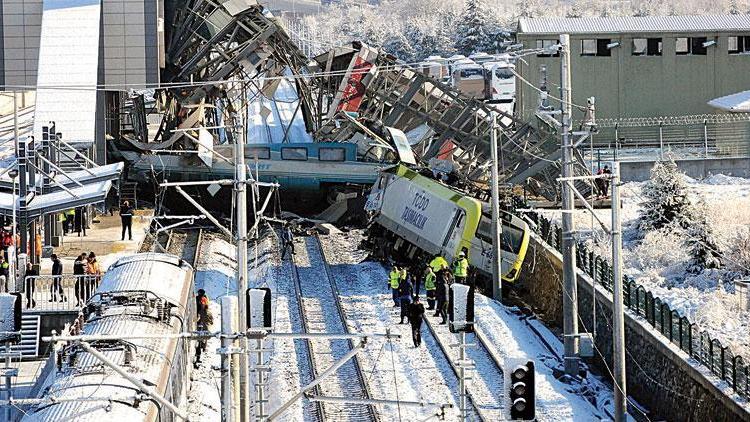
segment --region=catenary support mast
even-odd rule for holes
[[[576,255],[576,248],[574,236],[573,218],[574,200],[572,188],[568,183],[563,183],[562,188],[562,212],[563,274],[564,290],[563,295],[564,349],[564,363],[565,373],[569,375],[577,375],[579,371],[578,340],[577,284],[575,259]],[[570,62],[570,42],[568,33],[560,35],[561,53],[562,145],[562,178],[573,177],[573,162],[574,158],[571,131],[572,98],[571,91]]]

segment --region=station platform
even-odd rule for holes
[[[124,255],[137,253],[140,245],[144,239],[154,211],[146,208],[145,210],[136,210],[133,219],[132,229],[133,239],[121,241],[121,221],[118,214],[111,215],[98,215],[86,231],[86,236],[71,233],[65,236],[61,246],[54,248],[54,252],[61,258],[64,268],[64,273],[72,272],[73,261],[82,253],[94,252],[97,256],[103,272],[115,260]],[[41,261],[41,274],[50,274],[52,263],[48,257]]]

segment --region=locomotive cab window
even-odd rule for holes
[[[502,240],[501,249],[507,252],[518,253],[521,249],[524,234],[522,230],[515,226],[506,224],[502,224]],[[491,218],[483,215],[483,216],[480,220],[476,235],[480,239],[488,243],[492,244],[492,227]]]
[[[306,148],[301,147],[299,148],[288,147],[284,148],[281,148],[281,156],[282,160],[306,161],[308,158],[308,152]]]
[[[340,162],[345,161],[345,149],[341,148],[321,147],[319,150],[319,161],[331,161]]]
[[[262,160],[270,159],[270,148],[266,147],[252,147],[246,149],[246,157],[250,159],[264,159]]]

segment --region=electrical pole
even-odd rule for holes
[[[491,140],[491,158],[492,162],[491,171],[491,198],[492,220],[493,250],[492,266],[493,298],[500,301],[502,300],[502,258],[501,251],[502,225],[500,220],[499,203],[498,151],[497,132],[497,116],[495,112],[491,112],[492,121]]]
[[[246,179],[247,173],[244,154],[244,131],[242,127],[244,123],[240,123],[235,140],[235,156],[236,172],[235,191],[236,197],[235,201],[237,221],[236,227],[237,239],[237,272],[236,276],[238,289],[238,324],[242,332],[246,331],[246,304],[245,297],[247,289],[247,276],[248,272],[247,263],[248,259],[247,250],[248,245],[247,236],[247,194]],[[249,375],[248,354],[248,341],[246,336],[242,336],[239,340],[239,346],[240,350],[239,359],[240,372],[239,376],[240,408],[240,422],[250,422],[249,407],[250,401],[248,379]]]
[[[612,251],[613,273],[613,295],[614,305],[613,328],[614,373],[615,421],[622,422],[626,420],[627,409],[626,400],[625,345],[624,324],[622,270],[623,265],[622,256],[622,225],[620,215],[620,194],[619,190],[620,174],[619,164],[616,160],[613,164],[611,181],[612,187],[611,199],[612,215]]]
[[[574,237],[573,217],[574,201],[572,187],[567,183],[562,183],[562,198],[563,276],[564,288],[563,297],[564,341],[564,363],[565,373],[571,376],[577,376],[579,371],[577,305],[576,254],[576,247]],[[560,34],[561,53],[562,145],[562,178],[573,177],[573,162],[574,156],[571,135],[571,123],[572,105],[570,66],[570,47],[568,34]]]

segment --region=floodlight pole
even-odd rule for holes
[[[620,194],[619,190],[620,176],[620,169],[619,162],[615,161],[613,164],[611,181],[612,187],[611,207],[612,211],[612,251],[613,273],[613,294],[614,308],[613,323],[614,379],[615,387],[614,391],[615,403],[615,422],[622,422],[626,420],[627,411],[626,398],[627,400],[626,385],[625,355],[624,311],[623,306],[623,279],[622,238],[622,224],[620,216]]]
[[[499,162],[498,158],[497,125],[497,114],[493,111],[491,114],[492,121],[491,140],[491,158],[492,162],[491,171],[491,201],[493,246],[492,263],[493,298],[497,300],[502,300],[502,257],[501,253],[502,225],[500,220],[499,201],[499,181],[498,168]]]
[[[574,235],[573,218],[574,200],[572,188],[567,182],[562,184],[562,237],[563,273],[564,289],[563,296],[564,342],[564,367],[566,375],[577,376],[579,371],[578,340],[577,282],[576,275],[576,248]],[[570,40],[568,34],[560,34],[561,52],[561,69],[562,129],[562,178],[573,177],[573,146],[571,136],[571,118],[572,110],[571,103],[572,99],[571,90],[570,61]]]

